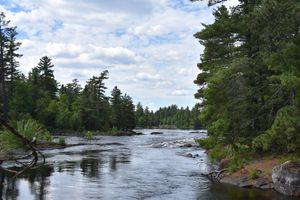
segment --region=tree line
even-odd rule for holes
[[[296,0],[240,0],[238,5],[229,9],[222,5],[215,9],[213,13],[215,20],[212,24],[203,24],[204,29],[194,35],[205,48],[198,66],[200,72],[195,82],[200,87],[195,96],[201,103],[201,111],[200,118],[203,124],[207,127],[211,140],[223,145],[234,144],[245,144],[260,152],[297,152],[300,148],[300,36],[300,2]]]
[[[191,110],[189,107],[183,108],[184,107],[178,108],[177,104],[166,107],[162,107],[155,111],[150,111],[148,107],[144,108],[142,104],[138,103],[136,106],[135,117],[136,115],[136,121],[137,127],[144,128],[167,128],[190,129],[200,129],[201,127],[198,118],[200,112],[197,104]]]
[[[42,57],[36,67],[33,68],[27,76],[26,76],[18,70],[19,65],[18,58],[23,56],[17,53],[21,43],[16,41],[17,32],[15,27],[10,27],[10,22],[6,20],[5,16],[2,12],[0,15],[0,108],[1,119],[10,120],[35,119],[51,130],[89,130],[106,131],[112,128],[120,130],[132,130],[135,126],[135,107],[130,96],[126,94],[122,94],[121,90],[116,87],[111,91],[111,97],[105,94],[107,89],[105,82],[109,75],[108,71],[101,72],[99,76],[94,76],[87,81],[83,88],[75,78],[71,83],[63,85],[59,84],[54,75],[52,60],[46,56]]]
[[[151,128],[155,127],[164,128],[196,129],[200,127],[198,120],[199,110],[197,105],[193,109],[185,108],[179,108],[175,105],[163,108],[160,108],[157,112],[150,111],[148,107],[144,108],[139,102],[136,107],[128,94],[122,94],[121,90],[116,86],[111,92],[110,96],[106,96],[107,88],[104,83],[109,77],[109,72],[105,70],[98,75],[100,76],[94,76],[87,80],[84,88],[80,85],[78,80],[74,79],[71,83],[61,84],[54,78],[54,66],[51,59],[47,56],[42,57],[35,67],[26,76],[18,70],[19,64],[18,60],[22,55],[17,53],[21,43],[17,41],[17,27],[11,27],[3,12],[0,16],[0,56],[1,60],[0,65],[0,117],[7,121],[18,121],[26,119],[32,119],[36,120],[52,131],[56,130],[65,131],[63,130],[81,131],[85,130],[98,131],[107,131],[112,129],[123,130],[131,130],[136,127],[147,128]]]

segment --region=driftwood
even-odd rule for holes
[[[204,173],[201,175],[205,176],[214,181],[216,181],[220,182],[221,178],[222,178],[221,176],[225,171],[226,173],[226,169],[221,169],[223,170],[215,170],[208,173]]]
[[[30,141],[21,134],[4,120],[0,117],[0,125],[1,125],[14,135],[22,142],[23,146],[28,148],[30,150],[30,154],[20,157],[16,157],[5,159],[0,160],[0,170],[15,174],[13,178],[14,179],[18,176],[22,174],[27,170],[30,169],[34,169],[44,164],[45,162],[45,158],[43,154],[36,148],[36,144],[35,141]],[[21,170],[14,170],[2,167],[2,164],[6,161],[12,161],[22,166]],[[32,159],[28,162],[22,162],[20,161],[26,159],[30,158]],[[41,156],[42,162],[43,163],[38,163],[38,162]]]

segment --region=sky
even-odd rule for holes
[[[192,3],[188,0],[0,0],[0,12],[4,12],[13,26],[17,26],[18,38],[22,44],[19,51],[23,56],[20,60],[20,70],[26,74],[38,63],[40,58],[44,56],[50,57],[54,65],[55,78],[62,84],[68,83],[77,78],[83,86],[87,80],[93,76],[97,76],[104,70],[109,70],[109,79],[105,82],[109,93],[116,84],[122,92],[130,95],[135,103],[139,102],[153,110],[173,104],[185,107],[192,107],[197,101],[194,97],[197,87],[193,82],[199,72],[196,65],[199,61],[203,48],[193,36],[197,32],[203,28],[201,23],[209,24],[214,21],[212,14],[213,7],[207,7],[207,2]],[[238,0],[230,0],[224,4],[229,7],[236,4]]]

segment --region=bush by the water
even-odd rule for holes
[[[58,143],[59,144],[63,146],[67,145],[66,144],[65,139],[65,137],[60,137]]]
[[[31,141],[32,141],[34,137],[37,141],[50,141],[52,140],[52,136],[50,134],[47,130],[43,128],[43,126],[36,121],[31,119],[27,119],[29,120],[25,120],[17,121],[14,126],[16,130],[26,138]],[[2,130],[4,131],[0,131],[0,150],[5,150],[22,148],[23,147],[21,141],[14,135],[10,132],[7,130]]]
[[[249,161],[247,158],[249,158],[252,153],[251,149],[248,145],[239,143],[232,144],[226,145],[216,138],[217,137],[210,137],[196,140],[202,148],[203,148],[209,151],[208,152],[212,160],[216,161],[220,161],[225,158],[229,160],[228,165],[226,167],[230,173],[232,173],[236,171]]]
[[[94,136],[94,133],[91,131],[87,131],[85,134],[85,138],[88,140],[92,140]]]

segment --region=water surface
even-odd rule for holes
[[[213,183],[201,176],[201,172],[209,170],[210,163],[204,150],[196,147],[179,147],[175,145],[174,141],[191,141],[195,138],[200,138],[205,137],[205,133],[191,133],[190,131],[174,130],[140,130],[145,134],[138,136],[129,136],[119,137],[101,136],[97,137],[92,141],[88,141],[83,138],[75,137],[66,137],[67,143],[72,144],[85,143],[85,145],[71,147],[60,150],[50,150],[43,152],[47,157],[47,164],[44,166],[35,170],[31,170],[7,185],[2,185],[0,189],[0,196],[3,199],[19,199],[32,200],[36,199],[65,200],[69,199],[73,200],[98,199],[118,199],[122,200],[131,199],[177,199],[181,200],[189,199],[218,200],[241,199],[245,200],[250,199],[286,199],[286,198],[274,192],[268,192],[256,190],[242,189],[228,185]],[[10,181],[11,175],[0,172],[0,182]],[[164,133],[163,135],[149,135],[153,131],[160,131]],[[199,155],[198,157],[194,158],[187,157],[186,154]]]

